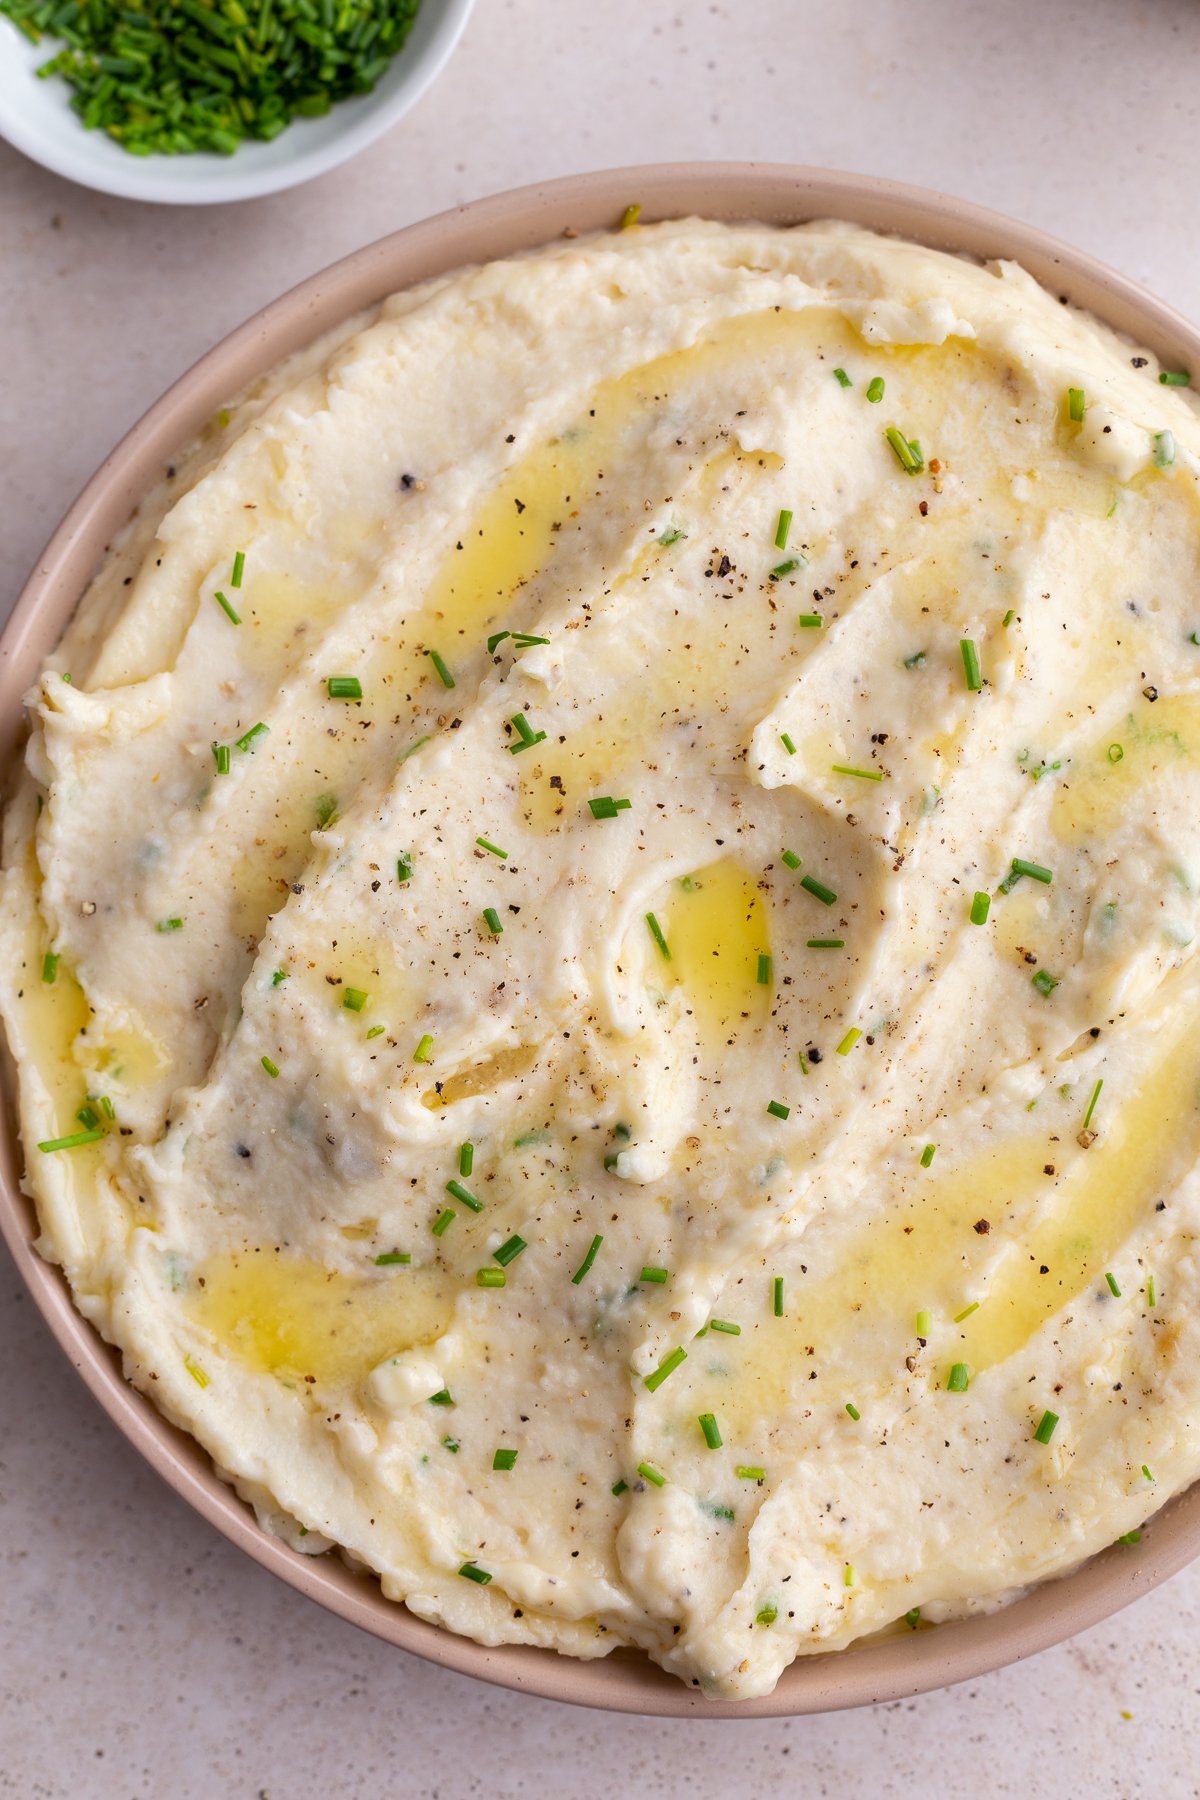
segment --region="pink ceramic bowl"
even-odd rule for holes
[[[0,639],[0,753],[9,758],[23,737],[21,699],[44,655],[56,644],[109,541],[159,473],[224,403],[286,355],[393,291],[461,265],[540,245],[564,233],[614,225],[629,202],[639,202],[644,220],[691,215],[786,224],[831,216],[979,259],[1015,258],[1045,285],[1157,353],[1167,367],[1200,367],[1200,331],[1133,283],[1034,229],[940,194],[859,176],[769,164],[657,165],[575,176],[476,202],[400,231],[311,278],[262,311],[204,357],[144,416],[93,477],[46,547]],[[891,1700],[971,1677],[1037,1652],[1110,1615],[1184,1566],[1200,1549],[1200,1483],[1162,1509],[1135,1549],[1115,1548],[989,1615],[796,1660],[769,1697],[738,1703],[708,1701],[636,1654],[621,1651],[589,1663],[526,1647],[486,1648],[418,1619],[333,1556],[306,1558],[264,1533],[194,1441],[174,1429],[123,1379],[117,1355],[76,1312],[61,1273],[38,1258],[34,1209],[19,1191],[22,1159],[14,1125],[10,1068],[5,1130],[0,1131],[0,1227],[42,1316],[91,1391],[126,1437],[169,1484],[232,1542],[308,1597],[402,1649],[500,1685],[560,1700],[640,1714],[751,1718],[812,1712]]]

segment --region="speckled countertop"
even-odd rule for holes
[[[240,207],[173,211],[124,203],[67,186],[0,144],[0,604],[6,611],[45,536],[107,449],[182,368],[255,308],[312,270],[401,224],[465,199],[560,172],[657,159],[738,158],[820,163],[939,186],[1027,219],[1101,256],[1192,315],[1200,316],[1200,243],[1192,202],[1200,125],[1200,7],[1192,0],[682,0],[482,0],[451,67],[408,120],[358,160],[307,188]],[[137,1460],[71,1374],[0,1253],[0,1793],[57,1800],[345,1800],[638,1796],[836,1795],[838,1799],[1018,1795],[1027,1800],[1200,1796],[1200,1564],[1115,1619],[1030,1662],[948,1692],[855,1715],[744,1724],[611,1718],[492,1690],[413,1660],[315,1609],[216,1537]]]

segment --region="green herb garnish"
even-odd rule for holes
[[[494,1454],[492,1466],[493,1470],[507,1472],[513,1469],[517,1461],[518,1450],[509,1448],[498,1448]]]
[[[869,383],[866,390],[866,399],[872,403],[878,403],[882,400],[885,390],[884,378],[876,376]]]
[[[951,1367],[946,1384],[947,1390],[955,1392],[965,1392],[969,1388],[970,1378],[969,1364],[958,1362]]]
[[[666,938],[654,913],[650,912],[645,915],[646,924],[657,947],[665,960],[670,960],[670,952]]]
[[[980,926],[986,923],[989,915],[991,901],[989,893],[978,891],[973,896],[970,911],[970,922],[975,925]]]
[[[433,665],[444,687],[449,690],[456,686],[455,680],[443,658],[438,651],[430,648],[426,653]]]
[[[241,624],[241,618],[225,594],[218,590],[214,596],[217,602],[230,620],[235,626]]]
[[[978,650],[974,640],[966,638],[959,641],[967,687],[972,692],[982,690],[982,680]]]
[[[594,819],[600,820],[616,817],[619,812],[631,808],[631,801],[627,798],[616,798],[606,795],[589,799],[587,803]]]
[[[1059,1415],[1047,1409],[1043,1414],[1034,1434],[1035,1441],[1044,1444],[1048,1444],[1059,1422]]]
[[[580,1285],[592,1267],[603,1241],[603,1234],[597,1234],[593,1239],[583,1261],[572,1277],[572,1284]]]
[[[105,1136],[105,1131],[97,1126],[76,1133],[40,1142],[38,1146],[40,1152],[49,1153],[74,1149],[99,1141]]]
[[[790,1108],[781,1102],[773,1100],[767,1104],[767,1114],[785,1121],[790,1115]]]
[[[793,518],[793,514],[791,510],[781,509],[778,520],[774,541],[775,547],[781,550],[785,550]]]
[[[330,676],[327,681],[327,691],[330,698],[357,701],[363,698],[360,679],[353,676]]]
[[[705,1442],[710,1449],[716,1450],[722,1448],[723,1440],[715,1416],[711,1413],[705,1413],[699,1416],[698,1420]]]
[[[493,906],[484,909],[482,917],[491,935],[498,936],[503,933],[504,927],[497,911]]]
[[[686,1360],[687,1352],[681,1347],[676,1347],[658,1366],[657,1368],[644,1378],[644,1384],[647,1390],[653,1392]]]

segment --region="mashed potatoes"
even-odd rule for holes
[[[763,1695],[794,1656],[992,1606],[1123,1536],[1200,1470],[1200,1061],[1196,935],[1200,925],[1200,427],[1153,365],[1005,265],[985,268],[835,224],[786,231],[685,222],[566,244],[407,292],[285,366],[213,425],[116,546],[32,696],[29,765],[7,819],[2,997],[43,1244],[138,1386],[198,1438],[271,1529],[313,1552],[337,1546],[378,1573],[386,1594],[459,1633],[595,1656],[628,1643],[713,1695]]]

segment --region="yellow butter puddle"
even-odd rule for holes
[[[1141,696],[1119,723],[1084,747],[1064,772],[1050,814],[1052,827],[1061,841],[1105,841],[1122,823],[1130,807],[1142,805],[1144,790],[1183,765],[1193,780],[1197,767],[1194,751],[1200,743],[1200,702],[1185,695],[1172,695],[1153,703]],[[1189,844],[1181,842],[1180,855],[1186,859]],[[1200,668],[1200,648],[1194,651]]]
[[[387,1357],[442,1336],[448,1325],[455,1300],[451,1279],[440,1267],[387,1266],[355,1277],[268,1247],[210,1258],[192,1272],[188,1284],[187,1313],[222,1349],[253,1370],[303,1381],[310,1376],[323,1388],[355,1383]]]
[[[825,1252],[819,1229],[786,1256],[785,1317],[771,1316],[771,1269],[742,1281],[714,1310],[743,1324],[741,1337],[711,1334],[692,1344],[672,1399],[685,1419],[707,1405],[744,1435],[783,1420],[800,1406],[852,1400],[863,1410],[872,1393],[895,1389],[905,1352],[917,1353],[916,1312],[932,1314],[930,1341],[921,1358],[942,1387],[951,1362],[967,1362],[974,1380],[1018,1352],[1041,1327],[1112,1270],[1126,1296],[1138,1287],[1137,1266],[1123,1267],[1121,1250],[1200,1152],[1200,1028],[1185,1016],[1169,1025],[1133,1093],[1122,1095],[1113,1079],[1106,1082],[1096,1115],[1101,1134],[1087,1151],[1074,1146],[1074,1127],[1063,1126],[1056,1143],[1045,1133],[1024,1135],[905,1182],[887,1215],[852,1228],[849,1245],[833,1240]],[[985,1282],[984,1269],[1014,1210],[1013,1240]],[[979,1307],[958,1325],[953,1320],[974,1301]],[[987,1235],[973,1230],[981,1218],[990,1222]]]
[[[726,858],[707,866],[672,884],[670,896],[658,917],[671,954],[667,963],[655,949],[655,978],[683,989],[703,1035],[724,1038],[744,1022],[760,1020],[769,1009],[774,977],[773,970],[762,970],[768,980],[759,982],[760,957],[770,958],[769,920],[755,881],[736,860]]]

